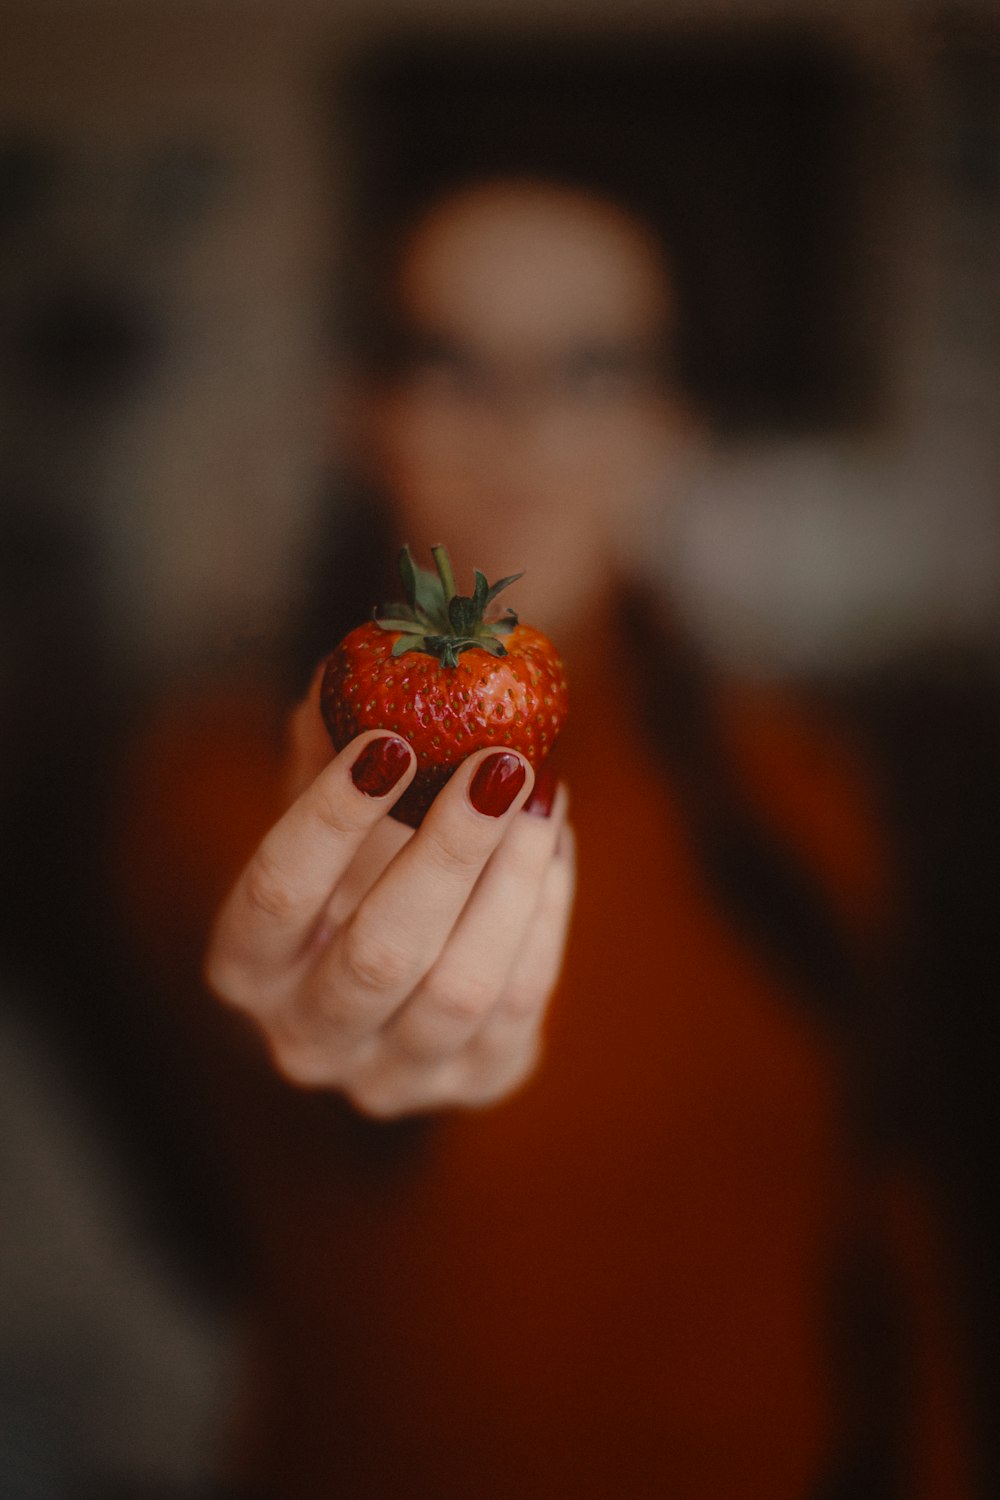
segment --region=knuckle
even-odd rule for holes
[[[515,824],[506,837],[499,851],[508,879],[517,884],[529,884],[538,885],[546,873],[551,861],[550,845],[546,837],[548,830],[544,825],[539,829],[539,819],[531,818]]]
[[[508,988],[503,999],[502,1006],[504,1017],[516,1023],[528,1023],[536,1018],[544,998],[541,982],[533,979],[514,981]]]
[[[354,1080],[341,1089],[346,1099],[357,1112],[375,1121],[388,1121],[398,1118],[407,1112],[407,1106],[398,1087],[389,1080],[379,1077]]]
[[[461,1102],[461,1093],[455,1093],[451,1086],[456,1071],[451,1063],[426,1064],[402,1059],[391,1052],[382,1050],[364,1065],[353,1070],[350,1078],[341,1085],[341,1093],[358,1112],[374,1120],[385,1122],[435,1111],[448,1104]]]
[[[272,1062],[276,1069],[287,1081],[306,1089],[333,1088],[339,1085],[348,1067],[348,1059],[342,1050],[331,1045],[325,1036],[320,1038],[291,1017],[285,1016],[280,1023],[276,1021],[261,1026]]]
[[[295,892],[284,873],[275,863],[265,848],[260,848],[247,873],[245,890],[248,903],[253,910],[271,918],[286,920],[293,914],[296,908]]]
[[[219,1001],[242,1008],[243,970],[230,956],[211,951],[206,956],[203,964],[202,975],[205,986]]]
[[[519,1058],[508,1073],[505,1084],[505,1093],[513,1092],[524,1086],[537,1072],[541,1063],[543,1053],[542,1038],[536,1035],[522,1052]]]
[[[425,852],[432,865],[442,874],[452,879],[472,880],[479,873],[488,852],[472,842],[466,843],[449,833],[437,833],[428,828],[425,838]]]
[[[357,1041],[365,1029],[363,1014],[342,982],[335,985],[315,980],[306,985],[306,997],[309,1005],[322,1028],[330,1046],[348,1046]]]
[[[316,1048],[272,1039],[269,1048],[272,1061],[277,1071],[289,1082],[303,1089],[329,1088],[336,1085],[337,1076],[328,1059]]]
[[[484,1047],[468,1088],[469,1100],[482,1107],[495,1103],[515,1093],[529,1081],[539,1066],[542,1051],[540,1038],[534,1037],[527,1045],[520,1048],[512,1056],[507,1048],[498,1051],[494,1046]]]
[[[404,1066],[426,1069],[441,1061],[442,1049],[440,1038],[436,1033],[429,1033],[427,1029],[413,1025],[400,1031],[393,1037],[393,1050]]]
[[[391,991],[406,985],[410,974],[410,962],[407,954],[371,930],[367,924],[356,920],[346,928],[342,946],[342,960],[346,979],[351,985],[364,991]]]
[[[428,1009],[439,1019],[465,1027],[477,1024],[488,1010],[494,997],[492,987],[478,975],[458,972],[444,972],[431,978],[427,990]]]
[[[321,784],[316,788],[314,812],[317,819],[326,830],[339,837],[348,838],[356,836],[365,826],[364,819],[352,815],[350,808],[345,806],[335,793],[335,787]],[[358,801],[371,806],[371,799],[358,798]]]
[[[274,998],[273,987],[267,985],[238,953],[212,951],[205,957],[202,967],[202,980],[208,993],[222,1004],[234,1010],[245,1013],[256,1019],[258,1012],[266,1011]]]

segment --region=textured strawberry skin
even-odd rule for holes
[[[392,730],[411,743],[419,766],[412,784],[394,807],[391,815],[417,828],[433,800],[460,763],[474,751],[488,747],[519,750],[537,770],[550,753],[567,715],[567,687],[564,667],[550,640],[531,626],[518,625],[504,641],[508,655],[499,658],[477,647],[462,652],[455,667],[444,666],[435,656],[411,650],[394,659],[390,652],[399,635],[369,622],[349,633],[326,661],[321,690],[320,709],[332,741],[338,752],[359,733],[375,728]]]

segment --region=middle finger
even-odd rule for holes
[[[467,758],[438,796],[419,830],[396,856],[319,959],[306,1000],[336,1029],[341,1040],[356,1039],[379,1030],[423,979],[440,954],[483,869],[531,792],[533,773],[527,760],[511,752],[485,750]]]
[[[560,786],[548,816],[521,815],[490,860],[434,967],[415,993],[389,1021],[382,1036],[385,1044],[411,1058],[435,1061],[455,1053],[478,1030],[505,987],[534,916],[545,876],[555,851],[566,814],[568,800],[566,790]]]

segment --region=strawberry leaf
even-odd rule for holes
[[[503,590],[523,576],[523,571],[513,575],[509,575],[491,586],[488,591],[485,600],[484,607],[493,601]]]
[[[489,603],[506,587],[521,577],[520,573],[508,576],[491,587],[485,575],[478,569],[474,572],[474,591],[470,597],[457,594],[449,556],[444,545],[432,547],[437,576],[415,564],[407,546],[402,548],[399,564],[408,602],[386,604],[374,612],[375,623],[384,630],[398,633],[399,637],[391,649],[394,658],[412,650],[436,657],[443,666],[455,667],[462,652],[480,648],[500,658],[508,654],[498,638],[510,633],[519,622],[514,610],[508,610],[496,621],[485,620],[484,612]]]
[[[415,609],[417,601],[415,566],[407,546],[404,546],[400,554],[399,563],[399,568],[407,600],[411,609]]]
[[[439,612],[444,602],[439,578],[428,570],[414,563],[408,547],[404,546],[401,552],[399,562],[400,572],[409,605],[417,614],[429,619]]]
[[[471,636],[475,630],[479,617],[475,605],[474,600],[463,596],[456,596],[449,601],[448,608],[448,622],[455,637],[464,638]]]
[[[422,624],[413,613],[407,617],[401,613],[395,617],[385,617],[380,614],[375,621],[384,631],[398,631],[411,636],[414,632],[414,627]]]
[[[392,657],[397,657],[411,650],[423,650],[425,639],[422,635],[402,635],[393,645],[391,652]]]

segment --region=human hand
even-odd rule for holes
[[[458,767],[416,833],[386,815],[415,774],[414,752],[396,735],[378,731],[362,734],[333,759],[319,715],[315,682],[310,698],[293,716],[290,785],[297,798],[268,834],[238,879],[217,918],[206,961],[206,978],[217,995],[247,1014],[261,1027],[279,1071],[298,1085],[337,1089],[365,1114],[386,1118],[443,1107],[484,1105],[508,1094],[529,1076],[537,1059],[545,1010],[561,966],[574,890],[573,837],[566,818],[567,794],[544,770],[537,785],[526,759],[494,750],[479,751]]]

